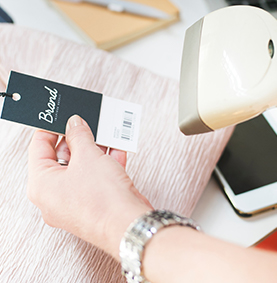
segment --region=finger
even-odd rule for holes
[[[110,149],[110,152],[109,153],[111,157],[115,160],[125,169],[127,161],[127,154],[126,152],[115,149]]]
[[[57,162],[56,161],[56,154],[55,147],[57,142],[58,136],[58,135],[46,132],[39,130],[37,130],[34,135],[30,144],[29,149],[29,165],[32,167],[36,167],[42,165],[40,164],[45,164],[52,165]]]
[[[56,148],[56,157],[58,161],[60,160],[64,161],[68,163],[70,159],[70,151],[66,142],[65,137],[63,137],[60,141],[57,147]]]
[[[102,150],[97,146],[94,141],[94,137],[89,127],[85,121],[78,115],[74,115],[68,120],[66,128],[66,142],[70,151],[71,155],[70,161],[75,159],[79,162],[83,162],[84,158],[88,156],[93,159],[98,157],[104,154]]]

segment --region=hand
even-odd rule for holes
[[[111,150],[109,155],[105,154],[106,148],[99,147],[95,144],[93,135],[87,123],[76,114],[69,119],[66,129],[66,138],[56,147],[58,136],[44,131],[36,131],[29,148],[29,179],[27,193],[30,200],[41,210],[44,221],[51,226],[61,228],[76,235],[85,240],[94,244],[108,252],[118,259],[119,244],[122,237],[129,224],[136,218],[147,211],[153,209],[149,202],[137,191],[124,169],[126,162],[126,153],[116,150]],[[68,166],[61,166],[57,161],[58,157],[69,161]]]

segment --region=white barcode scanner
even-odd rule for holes
[[[179,127],[184,134],[190,135],[208,132],[245,121],[258,115],[273,106],[277,106],[277,54],[274,54],[274,49],[277,44],[277,21],[272,15],[261,9],[249,6],[232,6],[212,12],[191,26],[186,32],[184,44],[180,84],[179,111]]]

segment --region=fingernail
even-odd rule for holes
[[[74,116],[70,117],[67,123],[66,130],[67,131],[72,128],[83,124],[82,119],[81,117],[77,115],[72,115]]]

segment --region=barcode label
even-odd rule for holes
[[[100,145],[121,150],[135,153],[137,149],[141,116],[141,106],[137,104],[117,99],[103,95],[102,102],[101,111],[98,128],[97,137],[96,143]]]
[[[121,135],[121,139],[130,141],[131,139],[133,127],[133,119],[134,113],[129,111],[124,111],[123,121],[122,126]]]

